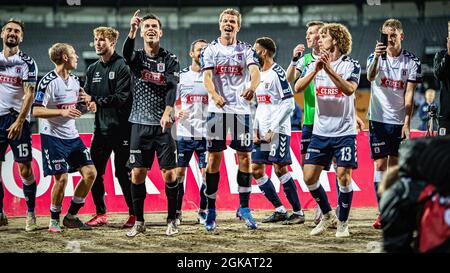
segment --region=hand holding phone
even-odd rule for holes
[[[386,50],[388,43],[388,35],[384,33],[380,33],[380,43],[382,43],[385,48],[385,51],[381,54],[382,60],[386,60]]]

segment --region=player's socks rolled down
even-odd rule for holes
[[[78,212],[80,209],[80,208],[84,206],[84,204],[85,198],[74,196],[71,201],[70,208],[69,206],[68,214],[73,215],[73,216],[78,214]]]
[[[288,200],[292,207],[294,212],[297,212],[301,210],[301,206],[297,191],[297,188],[294,181],[291,176],[290,173],[286,173],[280,177],[280,181],[282,182],[284,192]]]
[[[351,206],[353,193],[352,186],[351,184],[347,186],[339,186],[339,189],[340,193],[338,198],[339,212],[338,217],[339,221],[347,221],[349,214]]]
[[[218,190],[218,186],[220,178],[220,174],[219,172],[215,173],[210,173],[206,172],[206,191],[205,191],[207,199],[207,205],[208,209],[215,209],[216,207],[216,195]]]
[[[168,214],[167,219],[170,220],[175,220],[176,216],[177,204],[177,198],[180,184],[175,180],[174,182],[168,183],[165,184],[165,191],[167,199],[168,205]]]
[[[204,183],[202,183],[200,190],[200,203],[199,205],[200,209],[205,210],[207,207],[207,199],[205,193],[206,188],[206,184]]]
[[[249,173],[242,172],[238,170],[237,177],[238,189],[240,202],[240,206],[241,208],[245,208],[249,207],[249,202],[251,191],[251,183],[252,175],[253,174]]]
[[[272,182],[268,176],[264,174],[264,176],[256,180],[257,183],[260,189],[264,195],[275,208],[283,206],[282,205],[282,203],[278,195]]]
[[[331,207],[328,201],[328,199],[325,191],[321,184],[317,181],[316,183],[312,185],[308,185],[308,188],[311,194],[318,204],[323,214],[325,214],[331,211]]]
[[[24,183],[23,186],[23,190],[26,202],[28,208],[28,212],[34,212],[35,206],[36,192],[37,188],[37,184],[34,182],[30,184],[29,185]]]
[[[3,182],[1,178],[0,179],[0,213],[2,213],[3,209],[3,203],[4,195]]]
[[[138,221],[144,222],[144,201],[146,197],[146,188],[145,183],[144,183],[137,185],[133,183],[131,185],[131,194],[133,201],[133,208],[136,218],[137,222]]]
[[[177,198],[177,204],[176,209],[177,211],[181,211],[182,209],[182,205],[184,194],[184,176],[180,177],[177,177],[177,184],[178,189]]]

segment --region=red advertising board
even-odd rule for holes
[[[354,191],[352,207],[376,207],[376,200],[373,185],[373,163],[370,157],[370,151],[368,141],[368,131],[358,133],[357,140],[358,145],[357,149],[358,169],[354,170],[352,174]],[[8,150],[6,156],[6,160],[3,164],[2,171],[5,192],[4,203],[4,209],[8,216],[23,216],[26,212],[26,204],[22,190],[22,184],[17,165],[14,161],[12,152]],[[217,200],[217,208],[224,210],[235,210],[239,204],[238,186],[236,181],[237,165],[237,155],[234,150],[228,148],[225,152],[220,171],[221,175]],[[53,181],[52,177],[43,177],[40,135],[33,135],[33,168],[37,183],[36,215],[49,215],[51,192]],[[164,184],[156,159],[149,171],[146,182],[147,196],[145,203],[145,212],[166,211],[167,207]],[[293,132],[291,139],[291,155],[293,164],[288,168],[297,186],[300,199],[303,208],[311,208],[316,204],[303,181],[303,175],[301,167],[300,142],[301,132]],[[108,163],[104,177],[106,194],[105,201],[109,212],[128,212],[119,184],[114,176],[114,167],[112,157]],[[199,190],[202,178],[195,158],[192,158],[186,177],[183,210],[194,210],[198,208],[199,200]],[[335,171],[332,167],[328,172],[321,172],[320,181],[327,192],[332,206],[336,206],[336,194]],[[254,181],[253,181],[250,205],[252,209],[272,209],[272,205],[265,198]],[[63,212],[67,212],[76,184],[82,179],[78,172],[69,175],[69,180],[65,192],[63,207]],[[283,192],[281,184],[276,177],[273,168],[268,165],[267,173],[273,182],[285,206],[291,208]],[[80,214],[91,214],[96,212],[90,193],[86,199],[85,206],[80,210]],[[92,134],[81,134],[82,139],[88,148],[90,146]],[[421,136],[424,132],[412,132],[413,136]]]

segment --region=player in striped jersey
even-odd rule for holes
[[[351,182],[351,175],[352,169],[357,168],[356,149],[356,133],[355,92],[359,83],[360,75],[360,64],[347,55],[351,52],[352,42],[351,34],[343,24],[327,24],[320,29],[319,45],[321,50],[320,58],[309,64],[303,72],[302,78],[298,80],[295,86],[296,91],[304,90],[314,80],[316,106],[312,139],[305,156],[304,175],[304,180],[310,192],[320,207],[323,215],[318,225],[311,231],[311,235],[319,235],[332,225],[335,216],[330,206],[326,193],[318,180],[321,172],[325,168],[331,163],[333,157],[336,157],[337,174],[339,181],[339,191],[338,202],[339,210],[336,237],[346,237],[350,236],[347,222],[353,194]]]
[[[261,80],[256,90],[256,94],[258,106],[256,110],[254,124],[252,160],[252,169],[253,175],[259,187],[267,199],[272,203],[275,208],[275,212],[270,216],[264,219],[263,222],[276,222],[283,221],[282,224],[299,224],[304,223],[305,219],[300,203],[295,183],[288,170],[288,166],[292,163],[290,155],[290,141],[291,129],[290,116],[294,108],[294,100],[292,90],[286,78],[285,72],[273,59],[276,52],[276,44],[271,38],[263,37],[256,40],[254,48],[259,57],[261,68]],[[286,210],[277,194],[272,182],[266,174],[265,169],[266,164],[274,165],[275,173],[281,182],[286,196],[294,211],[289,217]]]
[[[92,228],[85,224],[76,216],[78,212],[84,205],[86,196],[89,192],[96,177],[97,173],[89,152],[80,137],[75,125],[75,119],[88,112],[96,112],[96,102],[84,103],[79,96],[81,90],[78,78],[69,71],[76,69],[78,56],[71,45],[63,43],[56,43],[49,50],[49,57],[55,65],[55,69],[46,74],[39,83],[33,106],[33,116],[43,119],[40,128],[44,176],[52,175],[54,179],[50,208],[51,218],[48,231],[58,233],[62,231],[59,221],[65,189],[68,181],[68,173],[79,171],[83,179],[76,186],[68,212],[63,221],[63,225],[68,228],[78,228],[82,230],[88,230]]]
[[[246,226],[251,229],[257,229],[257,224],[253,217],[249,208],[249,202],[251,191],[251,154],[252,146],[251,113],[250,102],[260,81],[259,62],[255,52],[250,44],[237,40],[237,35],[241,26],[241,15],[236,9],[226,9],[220,14],[219,25],[221,36],[209,44],[202,52],[201,61],[205,86],[209,93],[208,118],[208,161],[206,175],[206,195],[208,199],[208,213],[205,227],[209,231],[213,231],[216,226],[216,213],[215,204],[220,176],[220,165],[222,158],[222,151],[226,149],[226,137],[229,130],[232,139],[230,147],[237,151],[239,164],[237,178],[240,205],[237,211],[237,216],[245,221]]]
[[[400,143],[403,139],[409,139],[410,135],[410,125],[413,109],[413,98],[417,83],[422,82],[421,67],[420,60],[413,54],[406,50],[402,49],[401,41],[405,38],[402,25],[400,21],[396,19],[387,19],[382,26],[382,32],[388,35],[388,44],[386,48],[382,43],[377,42],[374,53],[369,56],[367,62],[367,78],[371,83],[371,96],[369,110],[369,138],[371,150],[371,156],[374,161],[374,186],[378,202],[380,197],[377,192],[378,186],[381,181],[384,174],[389,168],[398,164],[398,151]],[[377,229],[381,228],[379,216],[372,226]],[[386,57],[379,57],[386,53]]]
[[[23,39],[24,31],[24,26],[22,22],[16,19],[11,19],[2,26],[1,36],[3,41],[3,49],[0,53],[0,176],[1,174],[1,167],[5,158],[7,147],[10,146],[14,156],[14,160],[18,163],[20,176],[23,184],[23,191],[27,206],[26,231],[33,231],[37,229],[36,220],[34,212],[35,206],[36,191],[37,187],[31,164],[32,160],[31,132],[30,128],[29,117],[30,110],[34,96],[38,72],[36,64],[34,60],[19,49],[19,46]],[[6,215],[3,211],[3,201],[4,193],[1,175],[0,177],[0,226],[8,224]]]
[[[199,39],[192,43],[190,49],[189,54],[192,60],[191,65],[180,72],[180,80],[177,90],[177,100],[181,100],[181,109],[175,114],[178,120],[177,127],[177,140],[178,166],[176,171],[177,175],[178,185],[177,212],[176,217],[178,226],[181,222],[182,218],[182,202],[184,194],[184,183],[186,171],[194,151],[198,157],[198,163],[201,175],[202,182],[200,188],[200,201],[198,213],[198,222],[205,225],[207,208],[207,202],[205,194],[206,184],[204,176],[204,169],[206,166],[206,151],[207,147],[206,142],[206,126],[208,99],[208,93],[204,86],[200,65],[200,55],[201,49],[207,45],[206,40]]]

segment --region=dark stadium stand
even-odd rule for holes
[[[43,75],[53,68],[47,56],[47,50],[54,42],[67,42],[74,45],[80,58],[77,71],[82,75],[86,67],[82,59],[82,52],[93,51],[89,44],[92,42],[92,29],[98,26],[97,24],[71,24],[65,27],[48,27],[40,23],[31,23],[26,25],[25,40],[21,49],[35,58],[39,66],[39,75]],[[268,36],[274,39],[278,47],[277,60],[284,68],[289,64],[293,47],[300,42],[305,44],[305,35],[306,27],[293,27],[286,24],[256,24],[249,27],[243,27],[238,35],[238,39],[246,42],[253,43],[257,37]],[[448,18],[428,18],[423,22],[413,19],[402,19],[406,35],[403,47],[420,57],[424,54],[425,46],[442,46],[446,30]],[[165,29],[162,41],[162,46],[172,51],[179,57],[181,67],[188,65],[188,58],[187,51],[191,42],[196,39],[203,38],[209,40],[215,39],[219,35],[218,24],[194,24],[189,28],[182,28],[175,30]],[[378,31],[384,20],[374,20],[362,25],[354,26],[348,26],[353,37],[353,49],[351,56],[359,61],[364,71],[367,56],[372,52],[375,42],[378,37]],[[129,28],[118,28],[121,33],[118,44],[119,52]],[[142,47],[142,42],[137,38],[137,47]]]

